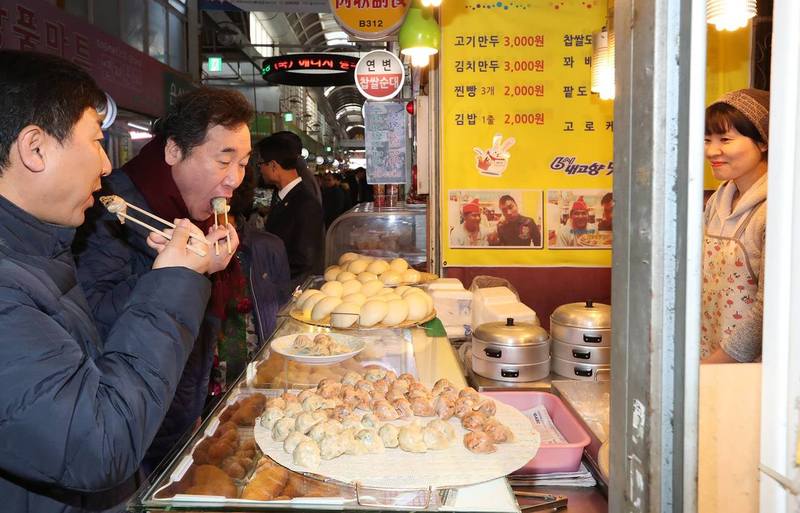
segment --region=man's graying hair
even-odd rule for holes
[[[187,157],[192,149],[202,144],[205,140],[209,129],[218,125],[231,129],[243,124],[248,124],[253,117],[254,111],[247,99],[240,93],[236,91],[206,87],[201,87],[177,97],[176,102],[169,107],[165,116],[156,122],[154,129],[154,133],[166,139],[173,139],[182,152],[183,158]]]

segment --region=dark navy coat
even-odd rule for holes
[[[210,290],[208,278],[186,268],[157,269],[141,276],[103,338],[99,336],[85,297],[78,283],[70,245],[75,230],[42,223],[0,196],[0,388],[0,511],[44,513],[107,509],[122,510],[131,491],[131,481],[166,412],[199,329]]]

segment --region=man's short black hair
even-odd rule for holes
[[[9,164],[9,150],[25,126],[36,125],[62,144],[69,136],[74,126],[89,107],[101,113],[105,112],[106,96],[88,73],[78,66],[57,56],[38,53],[9,50],[0,50],[0,174]]]
[[[202,144],[206,138],[209,129],[218,125],[231,129],[250,122],[254,114],[253,108],[245,97],[237,91],[206,87],[200,87],[178,97],[175,102],[168,108],[165,116],[156,123],[154,132],[166,139],[173,139],[182,152],[184,158],[189,155],[192,149]]]
[[[506,202],[509,201],[513,202],[516,206],[516,201],[512,196],[505,194],[507,195],[503,195],[499,198],[498,205],[501,205]]]
[[[259,154],[264,162],[274,161],[284,169],[297,169],[298,161],[301,157],[302,144],[298,144],[299,138],[296,134],[285,131],[277,132],[263,139],[256,144]]]
[[[601,205],[604,205],[609,203],[613,201],[613,193],[609,192],[604,195],[601,199]]]

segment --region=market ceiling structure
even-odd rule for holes
[[[222,73],[212,75],[204,74],[203,82],[210,85],[226,87],[275,87],[261,78],[261,65],[264,58],[258,50],[267,47],[273,48],[275,54],[308,53],[334,53],[350,55],[357,58],[370,50],[387,48],[388,42],[377,42],[351,41],[330,13],[286,12],[252,12],[254,16],[273,38],[272,43],[264,45],[252,44],[250,36],[250,20],[248,12],[209,10],[203,12],[203,22],[201,42],[201,58],[204,63],[209,56],[222,56],[225,67]],[[340,140],[353,139],[363,135],[362,107],[365,99],[352,84],[326,87],[309,87],[308,92],[316,101],[320,116],[324,116],[330,126],[334,127]]]

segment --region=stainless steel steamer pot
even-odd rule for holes
[[[552,361],[552,368],[553,372],[561,376],[577,380],[594,381],[610,380],[610,365],[606,364],[598,364],[578,363],[574,361],[567,361],[553,356]]]
[[[532,381],[544,378],[549,374],[550,340],[546,330],[537,325],[526,323],[515,323],[513,318],[509,318],[504,322],[494,322],[482,324],[472,334],[472,355],[473,371],[482,376],[492,379],[507,381]]]
[[[563,343],[557,340],[552,340],[552,356],[564,360],[582,364],[610,364],[611,358],[611,347],[601,347],[586,345],[579,345]]]
[[[611,341],[611,306],[591,301],[571,303],[560,306],[552,313],[550,318],[551,322],[550,326],[552,339],[569,344],[584,346],[603,347],[610,347]]]

